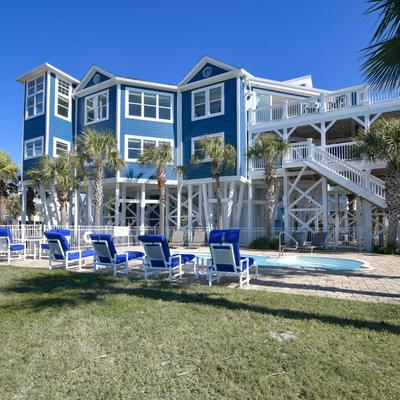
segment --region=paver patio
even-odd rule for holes
[[[352,271],[328,271],[311,268],[307,269],[281,268],[260,268],[260,275],[258,281],[252,280],[251,289],[330,297],[371,302],[400,304],[400,256],[394,256],[360,253],[324,253],[307,254],[307,256],[316,256],[359,259],[370,264],[371,269]],[[27,267],[46,268],[48,264],[47,259],[35,260],[28,258],[25,262],[18,260],[12,261],[13,265]],[[257,251],[245,249],[246,254],[278,256],[278,252],[266,251]],[[223,278],[219,284],[237,287],[237,280]],[[178,248],[175,252],[207,252],[208,248],[203,247],[195,250],[189,250],[185,248]],[[132,269],[130,273],[132,277],[143,277],[142,271],[138,269]],[[141,246],[131,246],[128,250],[140,250]],[[304,253],[297,253],[291,252],[290,255],[304,255]],[[204,277],[198,281],[205,284]],[[185,279],[191,279],[189,275],[185,275]],[[0,267],[7,264],[1,262]]]

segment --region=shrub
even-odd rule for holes
[[[265,250],[279,250],[279,241],[278,237],[276,237],[269,241],[264,237],[258,237],[250,243],[249,247],[254,249]]]
[[[373,248],[373,253],[391,255],[400,255],[400,245],[391,245],[387,246],[381,245],[375,245]]]

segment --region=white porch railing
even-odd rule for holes
[[[356,144],[355,142],[347,142],[343,143],[339,143],[327,145],[325,146],[325,150],[330,154],[342,160],[351,160],[355,158],[355,154]]]
[[[400,88],[392,89],[379,89],[371,87],[367,85],[360,85],[328,93],[324,93],[315,97],[291,101],[285,101],[274,105],[251,110],[250,124],[254,125],[261,123],[290,119],[310,115],[315,115],[340,110],[349,110],[353,108],[376,103],[400,99]]]

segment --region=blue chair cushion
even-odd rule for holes
[[[49,244],[47,243],[42,243],[41,245],[41,249],[44,250],[49,250]]]
[[[214,230],[210,232],[209,243],[227,243],[232,244],[233,248],[236,265],[239,265],[240,255],[239,241],[240,235],[240,230],[236,229],[229,230]],[[232,268],[229,269],[232,270]]]
[[[106,241],[108,245],[109,250],[112,258],[114,258],[117,253],[113,240],[113,238],[111,234],[90,234],[90,237],[92,241],[97,241],[101,240],[102,241]],[[99,260],[103,262],[107,262],[109,261],[103,260]],[[100,257],[103,258],[105,257]]]
[[[172,256],[181,255],[181,257],[182,265],[187,263],[191,261],[195,258],[195,255],[191,254],[175,254]],[[177,256],[176,258],[172,258],[171,265],[172,263],[172,267],[178,266],[179,264],[179,259]]]
[[[63,249],[64,253],[65,252],[70,250],[70,246],[65,236],[62,234],[58,232],[54,231],[45,231],[44,234],[48,240],[59,240]]]
[[[10,246],[10,250],[13,251],[20,251],[24,250],[25,246],[22,244],[11,244]]]
[[[13,243],[13,239],[10,228],[8,227],[4,227],[6,228],[0,228],[0,237],[8,237],[9,239],[9,243],[11,244]]]
[[[143,242],[144,243],[161,243],[164,254],[165,259],[168,260],[170,256],[170,251],[167,240],[166,239],[163,235],[139,235],[138,237],[139,241]]]
[[[143,257],[144,257],[145,254],[143,252],[133,251],[128,251],[130,252],[126,252],[126,254],[118,254],[117,257],[116,262],[117,260],[117,264],[123,263],[127,260],[128,261]],[[126,259],[126,255],[127,253],[128,257]]]
[[[72,252],[68,254],[68,261],[77,260],[81,257],[83,259],[84,258],[90,257],[94,256],[94,250],[83,250],[82,252],[78,251]],[[81,256],[80,255],[81,253]]]

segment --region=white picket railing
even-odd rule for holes
[[[254,125],[260,123],[282,120],[323,113],[328,113],[333,111],[350,109],[364,105],[395,100],[400,98],[400,88],[392,89],[379,89],[364,85],[349,88],[328,93],[324,93],[315,97],[298,100],[289,100],[275,104],[270,106],[253,109],[251,111],[250,123]]]
[[[354,142],[346,142],[344,143],[338,143],[327,145],[325,146],[325,150],[330,154],[342,160],[350,160],[354,159],[356,154],[355,155],[356,143]]]

